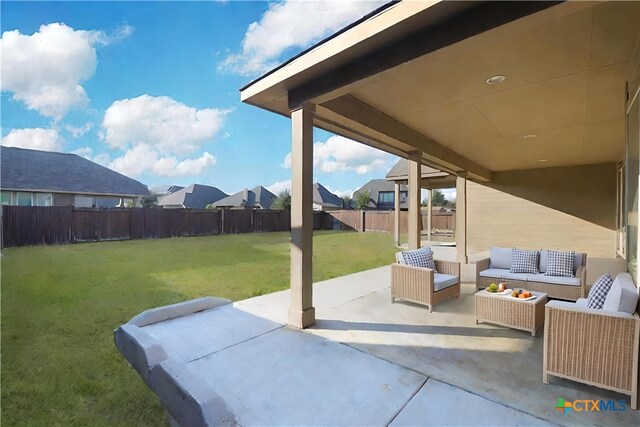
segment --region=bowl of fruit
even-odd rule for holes
[[[498,291],[498,287],[495,283],[491,283],[485,290],[490,293],[497,293]]]
[[[521,289],[517,289],[519,290],[514,290],[510,295],[512,296],[511,297],[523,300],[528,300],[533,299],[536,297],[532,292]]]

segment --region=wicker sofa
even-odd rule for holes
[[[540,250],[539,274],[515,273],[510,273],[512,248],[491,247],[489,258],[482,259],[476,262],[476,282],[478,289],[484,289],[490,284],[505,279],[508,283],[510,288],[523,288],[528,290],[547,293],[549,297],[554,298],[574,301],[587,296],[586,279],[587,268],[586,270],[587,255],[583,253],[575,253],[574,278],[551,276],[545,276],[548,250]]]
[[[574,303],[563,301],[550,301],[545,308],[545,323],[543,365],[543,383],[548,384],[550,375],[596,386],[629,395],[632,409],[638,409],[638,355],[640,343],[640,317],[637,312],[638,295],[636,286],[628,273],[620,273],[614,281],[601,310],[587,308],[587,300],[583,298]]]
[[[428,306],[429,312],[433,312],[433,306],[446,299],[454,297],[460,298],[460,263],[440,260],[435,260],[436,270],[407,265],[401,252],[397,252],[396,257],[396,263],[392,264],[391,302],[395,303],[399,299]]]

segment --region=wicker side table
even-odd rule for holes
[[[526,301],[519,300],[508,295],[496,295],[482,290],[475,293],[475,301],[476,323],[485,322],[530,332],[534,337],[537,328],[544,324],[545,314],[545,305],[547,302],[547,294],[542,292],[532,292],[537,298]]]

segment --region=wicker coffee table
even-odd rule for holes
[[[537,328],[544,324],[545,312],[545,305],[547,301],[547,294],[542,292],[532,292],[537,298],[525,301],[514,298],[508,295],[497,295],[481,290],[475,294],[476,325],[480,322],[485,322],[530,332],[534,337]]]

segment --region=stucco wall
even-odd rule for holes
[[[486,251],[491,246],[519,247],[532,249],[555,248],[587,252],[590,257],[615,258],[616,180],[616,164],[600,164],[575,167],[555,168],[495,173],[492,182],[485,185],[469,182],[467,189],[468,216],[467,237],[468,255]]]

